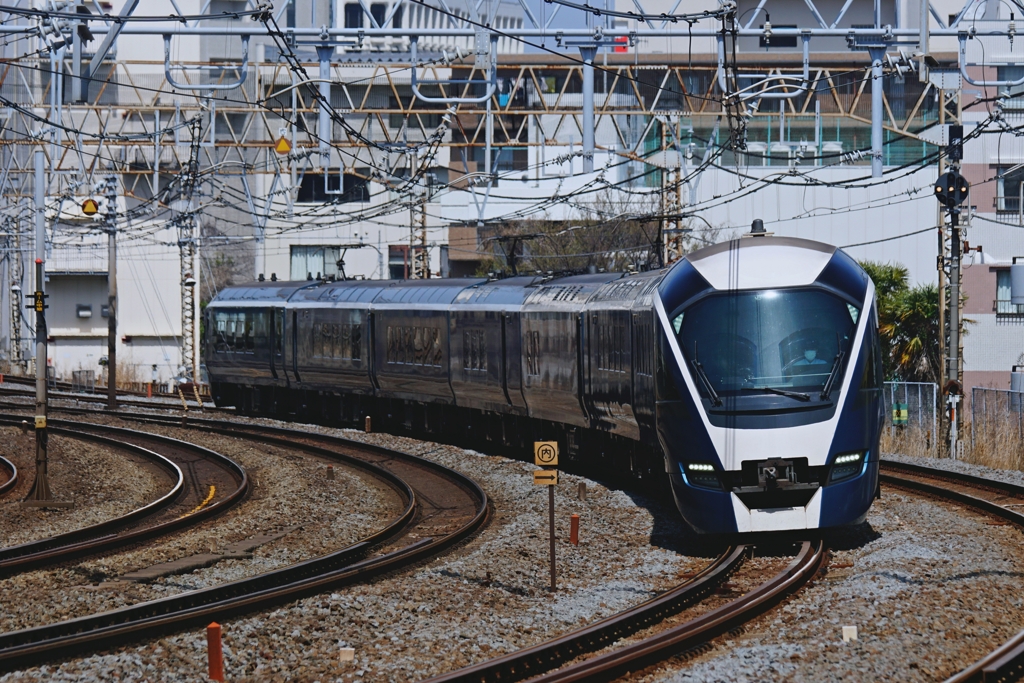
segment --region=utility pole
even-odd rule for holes
[[[47,378],[47,326],[45,316],[45,267],[46,245],[45,202],[47,185],[46,176],[46,158],[43,151],[37,149],[34,154],[35,187],[35,290],[32,307],[35,313],[36,353],[36,399],[34,424],[35,428],[36,474],[35,483],[29,496],[21,505],[25,507],[70,507],[73,503],[53,501],[48,479],[48,442],[47,419],[48,409]]]
[[[429,197],[429,185],[426,174],[423,174],[424,181],[422,185],[421,193],[410,203],[410,239],[409,256],[411,267],[409,275],[410,279],[426,279],[430,278],[429,259],[427,247],[426,205]],[[418,153],[414,149],[410,156],[410,177],[414,176],[419,170]],[[420,189],[420,184],[417,180],[415,192]]]
[[[960,354],[961,320],[960,293],[962,242],[960,223],[961,206],[969,197],[969,184],[958,172],[963,150],[963,125],[950,125],[946,155],[953,169],[939,176],[935,186],[936,197],[949,213],[951,245],[950,251],[948,313],[949,329],[948,344],[945,360],[943,390],[947,397],[949,422],[950,458],[958,458],[958,424],[957,406],[962,399],[963,390],[960,374]]]
[[[108,266],[108,359],[107,402],[108,408],[112,410],[117,408],[117,387],[116,383],[117,369],[116,354],[117,332],[117,319],[116,315],[117,299],[116,260],[117,256],[116,245],[117,212],[116,203],[117,199],[116,186],[117,180],[116,176],[110,175],[105,178],[105,191],[107,202]]]
[[[23,256],[21,251],[22,241],[22,217],[19,209],[16,219],[16,226],[13,233],[11,255],[9,270],[11,295],[11,359],[12,371],[16,366],[22,372],[26,372],[24,352],[22,344],[23,323],[22,304],[23,266]]]
[[[201,137],[201,119],[195,116],[190,125],[191,140],[189,160],[181,175],[181,187],[180,200],[181,212],[175,219],[180,259],[181,315],[181,365],[194,384],[200,382],[199,361],[196,351],[196,293],[199,272],[197,266],[198,216],[193,205],[193,198],[199,175],[199,157]]]

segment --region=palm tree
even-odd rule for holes
[[[929,381],[941,384],[941,339],[938,326],[938,289],[933,285],[908,286],[908,269],[900,264],[884,264],[872,262],[861,263],[874,282],[878,299],[879,328],[883,349],[883,361],[885,377],[891,379],[899,378],[905,381]]]

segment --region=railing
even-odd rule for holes
[[[993,198],[993,202],[997,212],[1018,213],[1021,208],[1021,199],[1019,195],[1006,195]]]
[[[972,391],[971,411],[972,423],[971,437],[972,457],[973,462],[981,462],[991,467],[1010,469],[1024,469],[1024,393],[1005,390],[974,387]]]
[[[1002,318],[1024,318],[1024,304],[1014,304],[1009,300],[994,300],[993,305],[993,309],[997,315],[997,319]]]

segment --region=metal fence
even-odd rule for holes
[[[91,370],[76,370],[72,372],[72,392],[84,392],[93,393],[95,390],[95,372]]]
[[[896,452],[905,454],[934,457],[937,453],[938,421],[938,387],[935,383],[925,382],[884,382],[883,399],[885,405],[886,427],[883,431],[882,448],[883,452]]]
[[[1019,392],[997,389],[974,387],[972,391],[971,414],[972,424],[971,443],[974,460],[993,467],[1016,469],[1024,469],[1024,392]]]

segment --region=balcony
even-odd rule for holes
[[[1009,300],[995,300],[993,303],[993,309],[996,313],[996,317],[997,321],[1019,321],[1024,322],[1024,304],[1014,304]]]

